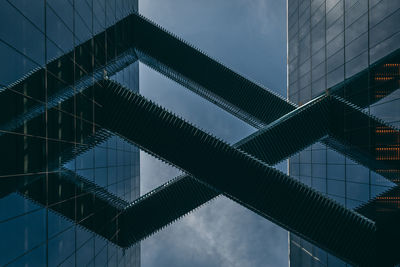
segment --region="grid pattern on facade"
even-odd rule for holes
[[[129,202],[139,197],[139,149],[119,137],[109,133],[101,134],[94,121],[96,114],[92,111],[95,101],[93,94],[77,94],[67,101],[54,103],[51,94],[63,84],[72,96],[78,89],[78,82],[84,78],[91,85],[96,79],[92,70],[107,61],[107,50],[114,38],[92,38],[139,8],[136,0],[30,1],[0,1],[0,46],[1,70],[0,79],[2,107],[0,138],[4,148],[1,166],[2,189],[0,201],[1,210],[0,221],[2,252],[0,256],[0,266],[140,266],[140,244],[124,249],[90,230],[91,219],[98,211],[90,210],[97,198],[85,187],[96,188],[104,193]],[[138,62],[120,70],[110,77],[134,91],[138,91]],[[33,111],[36,106],[37,115],[6,123],[11,117]],[[104,227],[108,224],[114,225],[114,239],[118,236],[118,217],[111,222],[104,222]],[[90,55],[88,62],[82,62],[82,55]],[[98,141],[93,141],[89,136],[101,135]],[[60,151],[67,147],[72,155]],[[29,84],[22,81],[30,75]],[[6,166],[6,162],[16,164]],[[102,225],[92,226],[101,229]]]
[[[400,31],[397,23],[400,19],[400,5],[399,1],[377,0],[362,1],[352,0],[287,0],[288,32],[288,100],[301,105],[324,92],[340,84],[342,88],[344,96],[356,99],[369,99],[361,106],[367,112],[396,127],[400,126],[400,90],[387,91],[385,85],[378,85],[380,81],[388,81],[400,73],[397,62],[382,65],[379,70],[371,68],[383,58],[399,49]],[[364,203],[391,188],[393,184],[383,179],[379,172],[371,171],[339,153],[332,150],[322,143],[316,143],[289,160],[289,174],[352,209],[356,209]],[[292,234],[290,234],[290,263],[294,266],[322,266],[344,266],[345,263]],[[352,96],[348,93],[355,86],[346,81],[351,79],[358,75],[359,94]],[[397,158],[398,144],[393,143],[393,155],[387,156],[393,159]],[[378,151],[387,151],[371,141],[369,145],[374,147]],[[384,134],[381,129],[370,129],[372,130]]]
[[[242,204],[285,227],[296,231],[313,242],[324,245],[341,256],[361,261],[361,255],[375,246],[372,240],[376,233],[375,222],[366,219],[245,154],[205,134],[129,91],[137,91],[137,73],[136,52],[147,53],[162,62],[161,73],[186,77],[176,79],[184,83],[187,77],[201,84],[191,89],[242,118],[256,125],[262,120],[269,122],[280,116],[274,109],[270,112],[262,108],[255,108],[263,98],[274,106],[280,106],[284,118],[293,118],[296,113],[283,114],[294,109],[293,105],[237,74],[185,43],[135,14],[119,23],[118,20],[136,10],[134,6],[126,6],[127,2],[77,3],[65,2],[61,8],[59,2],[45,1],[43,8],[43,28],[32,22],[40,19],[25,10],[29,4],[4,3],[4,10],[11,14],[13,10],[22,16],[22,21],[35,28],[43,40],[43,47],[30,46],[27,39],[18,40],[10,31],[0,42],[23,58],[16,71],[4,70],[2,106],[9,107],[2,115],[1,141],[10,152],[2,158],[2,200],[15,195],[38,208],[3,219],[5,229],[18,225],[18,218],[30,219],[30,214],[43,210],[38,220],[44,220],[43,229],[31,237],[32,231],[26,222],[21,222],[25,236],[16,243],[4,264],[41,263],[49,265],[68,264],[94,264],[98,261],[121,265],[139,263],[138,246],[127,250],[113,247],[124,239],[123,232],[130,227],[131,220],[125,221],[118,211],[131,201],[139,194],[138,149],[125,141],[99,128],[103,126],[135,142],[182,168],[187,169]],[[325,177],[314,177],[327,182],[319,190],[351,209],[359,206],[378,194],[394,186],[375,173],[362,167],[343,155],[315,144],[291,160],[290,171],[298,169],[294,176],[302,182],[318,189],[313,178],[313,169],[325,171]],[[383,57],[393,52],[390,39],[395,33],[380,40],[386,47],[381,57],[372,58],[381,50],[369,47],[367,72],[356,72],[362,79],[357,81],[367,88],[368,96],[361,106],[370,114],[380,117],[390,124],[396,125],[396,110],[388,109],[398,98],[391,82],[398,83],[397,63],[390,62],[377,68],[371,67]],[[328,121],[333,135],[356,136],[365,133],[371,139],[359,144],[364,151],[373,151],[374,161],[398,161],[398,144],[379,143],[372,137],[396,134],[397,130],[383,124],[370,124],[362,130],[347,124],[360,109],[338,109],[344,118],[335,117],[326,105],[321,113],[332,118]],[[306,75],[299,77],[309,88],[311,97],[327,90],[325,100],[338,99],[328,95],[332,92],[346,99],[358,99],[359,89],[354,87],[353,73],[346,73],[347,60],[341,67],[332,63],[333,57],[327,57],[329,43],[325,35],[325,64],[327,72],[324,89],[312,95],[313,78],[307,83]],[[298,201],[283,209],[277,209],[268,205],[280,197],[272,194],[261,194],[254,198],[254,183],[245,184],[249,192],[243,192],[243,184],[223,182],[228,170],[231,178],[245,170],[226,167],[221,169],[221,164],[228,164],[228,157],[249,172],[259,172],[253,178],[268,190],[270,181],[261,179],[266,172],[278,182],[274,186],[282,186],[275,194],[293,193],[278,204],[285,206],[296,198],[311,204],[300,206]],[[315,225],[316,221],[305,218],[293,221],[287,212],[294,206],[299,217],[309,214],[311,206],[315,206],[324,220],[335,213],[327,212],[340,210],[342,215],[336,220],[350,220],[358,234],[366,246],[351,246],[357,255],[351,255],[342,245],[357,241],[348,234],[333,238],[322,238],[333,225],[330,219],[323,225]],[[199,160],[190,159],[195,151],[205,152],[195,146],[200,143],[208,149],[209,154],[220,153],[219,161],[213,162],[203,155],[204,165],[219,172],[219,180],[210,179],[208,171],[195,165]],[[312,30],[300,40],[298,60],[312,65]],[[214,69],[206,80],[202,78],[202,68],[192,62],[182,69],[182,53]],[[293,245],[315,259],[338,260],[330,255],[316,257],[305,241],[293,239]],[[180,150],[188,157],[176,154],[174,148],[178,147],[175,134],[182,134],[183,140],[193,140]],[[154,136],[149,143],[149,130],[162,124],[165,128],[162,135]],[[333,1],[325,4],[326,17],[342,1]],[[34,31],[26,32],[26,25],[15,24],[22,29],[23,38],[35,39]],[[117,105],[109,106],[107,99],[115,99],[119,103],[125,103],[122,114]],[[174,147],[165,149],[154,144],[157,137]],[[168,52],[154,46],[154,39],[164,40]],[[96,245],[96,240],[102,238],[91,231],[83,230],[81,225],[106,238],[104,246]],[[344,21],[343,54],[346,54],[348,36]],[[393,120],[373,108],[383,106],[383,111],[392,110]],[[95,90],[96,85],[113,84],[110,91]],[[102,222],[98,219],[104,209],[112,211],[104,213],[113,217]],[[129,120],[145,127],[133,130],[126,125]],[[284,125],[284,120],[278,119],[267,128]],[[60,209],[62,215],[58,221],[50,219]],[[390,177],[392,170],[375,170]],[[369,24],[372,19],[368,16],[368,44],[371,40]],[[345,223],[335,227],[348,233]],[[308,10],[303,0],[297,10]],[[126,89],[110,81],[99,82],[103,79],[125,84]],[[57,238],[70,230],[69,239]],[[349,4],[342,2],[343,10],[356,4]],[[335,77],[343,67],[343,79]],[[225,88],[232,86],[236,90],[228,94]],[[301,117],[295,117],[309,124],[314,122]],[[314,151],[326,151],[319,156],[313,156]],[[303,49],[303,44],[310,44],[310,51]],[[298,99],[297,104],[307,107],[314,105],[306,105]],[[361,189],[363,184],[368,186],[368,193]],[[337,148],[338,143],[323,141]],[[125,33],[133,27],[133,36]],[[113,111],[101,116],[102,110]],[[121,50],[128,48],[129,57]],[[282,151],[291,154],[290,147]],[[248,163],[258,168],[246,168]],[[100,6],[104,12],[95,13]],[[308,138],[304,133],[297,138]],[[319,165],[312,160],[323,160]],[[343,21],[348,20],[344,11]],[[124,221],[124,230],[119,226]],[[56,239],[54,246],[48,245]],[[348,31],[355,34],[348,25]],[[151,134],[158,134],[154,128]],[[100,96],[103,92],[111,95]],[[244,85],[247,91],[240,90]],[[100,27],[93,25],[100,22]]]

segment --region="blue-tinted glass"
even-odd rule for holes
[[[78,248],[82,246],[90,240],[88,239],[93,239],[93,234],[90,232],[80,227],[77,227],[76,230],[76,245]]]
[[[291,163],[290,164],[290,175],[294,176],[299,175],[299,164]]]
[[[303,163],[311,163],[311,150],[309,149],[307,149],[300,152],[300,162]]]
[[[76,171],[77,175],[78,175],[83,178],[89,181],[94,181],[94,174],[95,176],[94,171],[96,169],[81,169]]]
[[[105,20],[105,0],[93,0],[93,5],[94,19],[94,23],[93,25],[94,29],[94,33],[97,33],[105,29],[106,25]]]
[[[108,184],[111,185],[116,183],[117,181],[117,168],[115,167],[109,167],[108,170]]]
[[[369,181],[369,171],[366,167],[358,165],[351,164],[347,164],[346,167],[346,174],[347,180],[357,182],[364,183],[368,183]]]
[[[329,194],[329,189],[328,192],[328,197],[341,204],[344,205],[346,204],[345,198],[343,197],[342,197],[335,195]]]
[[[307,73],[308,69],[308,50],[303,53],[300,64],[296,57],[302,50],[298,50],[301,44],[303,49],[307,48],[302,38],[307,35],[307,29],[300,29],[300,39],[296,28],[308,20],[305,9],[310,8],[311,12],[311,56],[311,97],[317,96],[327,87],[331,87],[367,68],[371,64],[399,48],[400,38],[400,32],[396,21],[400,21],[400,2],[387,0],[371,0],[367,1],[349,0],[330,0],[326,1],[312,0],[311,1],[288,1],[288,48],[289,62],[288,79],[289,83],[288,98],[292,101],[302,104],[307,97],[306,90],[301,90],[308,87]],[[383,193],[395,185],[375,172],[346,159],[343,155],[330,150],[326,151],[312,148],[312,187],[324,193],[327,188],[330,197],[354,210],[370,198]],[[395,92],[370,107],[371,114],[395,125],[400,125],[398,117],[400,113],[399,95]],[[303,181],[307,181],[307,176],[301,175],[307,173],[307,164],[300,164],[308,160],[304,157],[290,160],[290,174]],[[326,261],[327,256],[324,256],[325,262],[320,265],[316,263],[312,266],[346,266],[346,264],[329,254],[329,265]],[[304,260],[303,253],[290,254],[291,266],[301,265]],[[298,2],[302,11],[298,18],[297,11]],[[304,2],[312,2],[310,7]],[[326,15],[321,13],[326,8]],[[368,24],[371,31],[367,32]],[[305,266],[311,265],[308,261]],[[384,104],[385,102],[394,104]]]
[[[2,245],[7,244],[0,255],[0,265],[20,266],[107,266],[108,256],[107,241],[101,238],[102,250],[96,246],[91,228],[93,197],[84,190],[91,189],[91,181],[128,200],[136,198],[140,190],[138,156],[139,150],[135,150],[126,142],[114,136],[110,141],[104,142],[95,149],[86,136],[92,133],[94,116],[91,107],[90,97],[77,94],[76,101],[50,102],[53,93],[61,89],[74,90],[73,82],[84,74],[91,71],[92,63],[91,58],[80,58],[92,52],[90,44],[73,50],[74,47],[93,37],[92,32],[104,31],[106,22],[110,25],[133,9],[137,9],[137,2],[129,0],[108,1],[102,0],[68,0],[64,1],[52,0],[43,1],[9,0],[0,2],[0,24],[4,26],[0,32],[0,57],[3,63],[0,72],[0,85],[2,89],[24,76],[28,77],[19,90],[13,91],[9,90],[12,100],[2,103],[4,118],[23,115],[23,120],[1,120],[1,130],[19,134],[3,134],[3,138],[10,146],[9,153],[1,161],[9,167],[0,169],[5,184],[14,184],[22,173],[40,173],[49,170],[49,174],[37,177],[32,175],[22,179],[28,190],[2,195],[0,202],[0,217]],[[138,90],[138,64],[136,63],[123,70],[116,80],[136,91]],[[123,253],[121,249],[118,257],[115,252],[111,262],[127,265],[131,262],[137,263],[132,255],[137,255],[139,250],[135,247]],[[98,37],[95,41],[100,57],[105,46],[105,38]],[[95,63],[104,62],[104,58],[93,57]],[[42,114],[32,116],[32,106]],[[107,152],[108,147],[117,148],[121,151]],[[46,95],[48,99],[46,116],[44,115]],[[112,165],[122,165],[118,168],[110,168],[109,157]],[[48,62],[46,70],[38,69]],[[20,154],[21,160],[11,160]],[[28,195],[30,199],[22,197],[23,192]],[[109,45],[113,43],[113,38],[108,38]],[[33,69],[40,74],[30,74]],[[83,221],[75,222],[76,216]],[[44,209],[41,205],[48,205],[48,209]],[[109,183],[108,173],[112,175]],[[110,55],[115,53],[110,50]]]
[[[339,267],[346,267],[346,263],[334,256],[330,254],[328,254],[328,266]]]
[[[92,1],[88,1],[84,0],[83,1],[75,0],[74,5],[75,3],[75,9],[78,14],[78,15],[82,20],[82,22],[85,26],[91,33],[92,30],[92,5],[91,7]],[[77,25],[75,25],[75,29],[77,29]]]
[[[117,137],[117,149],[120,150],[124,150],[125,148],[125,146],[126,142],[121,138]]]
[[[332,150],[327,149],[327,158],[328,164],[344,164],[345,162],[345,157],[337,152]]]
[[[44,245],[39,246],[41,247],[36,248],[20,258],[8,265],[6,266],[14,267],[18,267],[22,266],[27,267],[42,267],[47,266],[46,263],[46,246]]]
[[[109,267],[112,266],[112,267],[117,266],[117,248],[113,244],[109,244],[108,249],[108,265]]]
[[[326,193],[326,181],[325,179],[317,178],[313,178],[312,181],[312,187],[318,191],[322,193]]]
[[[130,178],[131,170],[130,171],[130,166],[128,165],[127,164],[129,164],[129,162],[127,162],[126,165],[125,164],[123,168],[124,172],[123,175],[124,179],[126,179]]]
[[[26,214],[17,218],[0,223],[0,234],[2,243],[7,245],[2,247],[2,253],[0,253],[0,265],[4,265],[17,257],[41,244],[45,243],[46,235],[45,209],[40,209],[40,210]]]
[[[68,1],[47,0],[46,2],[48,6],[57,16],[63,23],[67,27],[72,31],[73,27],[73,8],[72,4]],[[47,13],[49,9],[48,7],[47,11]]]
[[[25,16],[36,26],[41,30],[44,31],[44,7],[43,3],[38,2],[29,0],[14,0],[9,2]]]
[[[111,166],[116,166],[117,164],[117,151],[113,149],[108,149],[107,154],[108,165]]]
[[[334,165],[331,164],[327,165],[327,175],[328,179],[344,180],[345,178],[345,165]]]
[[[72,227],[61,233],[57,236],[49,240],[48,250],[49,256],[49,266],[56,266],[67,259],[67,258],[71,256],[75,249],[75,227]]]
[[[8,195],[1,198],[0,199],[0,222],[2,222],[13,217],[41,208],[40,206],[28,199],[16,193],[12,193]],[[9,209],[10,205],[12,205],[13,209]],[[4,179],[8,179],[6,178],[1,178]]]
[[[124,165],[124,151],[122,150],[117,150],[117,165],[120,166]]]
[[[326,177],[326,174],[327,168],[325,164],[313,164],[312,167],[312,175],[313,177],[324,178]]]
[[[123,182],[118,182],[117,185],[117,196],[122,197],[124,196],[124,182],[122,181]]]
[[[357,200],[365,202],[368,201],[369,197],[369,184],[364,184],[348,182],[346,184],[346,192],[348,197],[354,200]]]
[[[310,177],[298,176],[293,176],[293,178],[306,185],[311,187],[311,179]]]
[[[63,167],[69,170],[75,171],[75,166],[76,162],[74,158],[73,160],[71,160],[64,164]]]
[[[96,168],[95,171],[95,183],[100,186],[105,187],[107,186],[107,168]]]
[[[395,184],[384,177],[380,175],[375,172],[372,171],[370,172],[371,176],[371,184],[374,185],[382,186],[391,187],[395,186]]]
[[[300,175],[303,176],[311,177],[311,164],[300,164]]]
[[[68,52],[72,50],[73,46],[73,34],[53,11],[52,9],[48,8],[46,13],[47,17],[47,38],[52,41],[47,42],[48,52],[47,50],[48,55],[48,59],[52,59],[63,54]]]
[[[107,165],[107,152],[106,148],[98,146],[95,149],[94,153],[95,157],[95,166],[96,168],[101,167],[106,167]]]
[[[92,33],[91,24],[88,25],[87,23],[82,16],[78,13],[76,13],[75,18],[75,36],[77,40],[77,43],[82,43],[90,39]],[[86,1],[81,1],[84,2]]]
[[[115,23],[116,18],[115,7],[115,1],[106,1],[106,25],[107,27]]]
[[[97,266],[104,266],[102,265],[106,266],[107,258],[107,246],[106,246],[103,248],[104,249],[98,252],[100,253],[96,254],[94,263],[96,267]]]
[[[314,252],[315,256],[323,266],[326,265],[327,261],[327,253],[321,249],[317,247],[314,246]]]
[[[344,181],[331,180],[327,180],[328,186],[328,194],[343,197],[345,197],[345,185]]]
[[[346,201],[346,207],[350,209],[356,209],[366,203],[364,202],[351,199],[348,198]]]
[[[32,23],[25,18],[13,7],[9,3],[5,1],[1,1],[0,4],[1,15],[0,16],[0,25],[3,25],[2,29],[0,32],[0,39],[7,43],[9,45],[13,47],[21,53],[25,55],[35,62],[36,64],[40,65],[44,64],[44,37],[43,33],[38,30]],[[4,60],[3,56],[1,60]]]
[[[371,198],[375,198],[375,197],[380,195],[389,190],[390,188],[391,187],[379,186],[371,185]]]
[[[117,183],[113,183],[115,184],[110,184],[108,187],[108,191],[112,194],[117,195]]]
[[[48,233],[49,239],[53,238],[54,237],[60,233],[67,230],[68,229],[73,229],[73,222],[58,214],[50,210],[49,209],[48,216],[48,223],[49,221],[48,228]]]
[[[107,241],[102,238],[98,236],[95,236],[95,254],[98,255],[106,255],[107,249]]]
[[[14,64],[1,64],[0,71],[0,81],[3,86],[6,86],[14,82],[26,74],[39,66],[35,62],[29,59],[8,45],[0,41],[0,58],[5,62],[14,62]]]
[[[75,266],[75,252],[74,254],[67,258],[63,260],[61,264],[58,266],[63,267]]]
[[[78,169],[82,169],[93,168],[94,166],[94,151],[95,150],[91,149],[76,158],[76,168]]]
[[[90,264],[93,259],[94,255],[94,248],[93,250],[94,244],[94,240],[93,236],[92,236],[82,244],[81,245],[77,247],[76,256],[76,260],[77,266],[88,266],[88,264]],[[78,241],[79,234],[77,235],[77,239]]]
[[[117,251],[118,257],[118,265],[121,266],[121,265],[123,266],[125,262],[125,260],[123,256],[124,256],[125,251],[123,249],[119,248],[118,249],[118,253]]]

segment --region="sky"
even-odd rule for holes
[[[141,14],[182,38],[233,70],[281,95],[286,97],[286,0],[139,0],[139,10]],[[167,266],[288,266],[288,235],[286,231],[225,197],[220,196],[143,241],[141,255],[142,267]],[[255,129],[188,90],[149,68],[145,64],[140,64],[140,93],[210,133],[230,143],[234,143],[252,133]],[[157,160],[141,151],[141,195],[149,191],[181,173],[180,171]],[[285,171],[286,164],[276,166]]]

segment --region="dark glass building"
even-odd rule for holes
[[[288,99],[295,104],[302,105],[322,94],[328,93],[339,88],[342,92],[341,97],[357,105],[365,112],[380,119],[396,128],[400,126],[400,84],[390,84],[400,73],[400,63],[398,59],[400,44],[400,1],[386,0],[287,0],[288,76]],[[289,161],[289,175],[312,187],[349,208],[356,210],[371,199],[379,198],[382,193],[394,187],[396,180],[389,181],[383,177],[383,170],[372,171],[330,148],[322,140],[291,157]],[[290,266],[346,266],[346,263],[293,234],[289,234],[289,256]],[[384,147],[371,137],[369,142],[365,146],[376,150],[376,160],[399,160],[398,141],[390,147]],[[388,133],[387,129],[373,128],[365,129],[381,136]],[[398,175],[399,169],[395,168],[387,171]],[[389,202],[397,199],[388,197]]]
[[[33,1],[29,0],[7,1],[0,1],[0,141],[2,148],[0,163],[0,231],[1,241],[0,266],[140,266],[140,243],[125,249],[118,245],[119,235],[119,214],[102,218],[103,211],[125,205],[140,196],[139,148],[113,134],[98,128],[94,120],[96,98],[92,92],[76,93],[94,84],[100,78],[105,77],[118,82],[133,91],[138,92],[138,63],[135,58],[121,56],[115,43],[115,32],[111,26],[138,9],[138,0],[55,0]]]
[[[288,1],[288,101],[234,72],[137,13],[137,1],[76,0],[52,1],[3,0],[0,4],[0,52],[1,58],[0,87],[0,202],[1,266],[140,266],[140,241],[221,194],[298,235],[290,234],[290,263],[294,266],[343,266],[347,264],[336,257],[362,265],[400,262],[398,247],[391,245],[400,235],[396,222],[399,218],[400,144],[399,117],[400,97],[399,32],[395,22],[399,22],[400,5],[393,1]],[[255,132],[232,146],[192,125],[138,94],[138,59],[147,65],[257,128]],[[134,142],[146,151],[187,172],[140,197],[139,151]],[[270,167],[289,157],[289,176]],[[330,254],[309,242],[325,248]]]

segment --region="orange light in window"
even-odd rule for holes
[[[389,204],[394,204],[398,207],[396,208],[400,208],[400,197],[393,197],[389,196],[385,197],[381,196],[379,196],[375,198],[381,202],[383,202]]]
[[[375,149],[378,154],[381,154],[376,157],[376,160],[400,160],[400,148],[398,147],[378,147],[376,148]]]
[[[386,81],[393,80],[393,77],[375,77],[375,80],[378,81]]]
[[[400,64],[392,63],[387,63],[389,64],[384,64],[384,67],[400,67]]]

